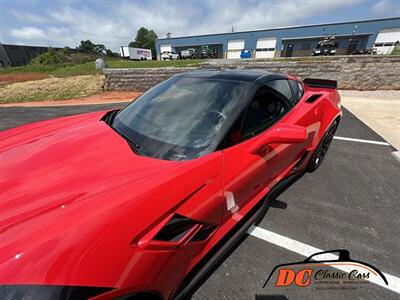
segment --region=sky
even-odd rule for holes
[[[168,32],[174,37],[188,35],[231,32],[233,27],[234,31],[238,31],[286,26],[393,17],[400,17],[400,0],[237,0],[130,0],[90,0],[80,1],[66,0],[62,1],[40,0],[0,0],[0,43],[62,47],[67,46],[74,48],[79,45],[80,41],[88,39],[95,43],[100,43],[113,50],[117,51],[121,45],[126,45],[135,38],[137,30],[142,26],[155,31],[159,38],[164,38]]]

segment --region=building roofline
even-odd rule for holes
[[[299,40],[313,39],[318,38],[323,38],[327,36],[325,35],[319,35],[315,36],[309,36],[297,37],[293,37],[281,38],[282,41]],[[351,37],[352,35],[353,37],[368,36],[373,35],[373,33],[369,32],[371,33],[350,34],[334,35],[335,38]]]
[[[270,31],[277,30],[289,29],[300,28],[320,26],[336,25],[347,24],[358,23],[371,22],[391,20],[399,19],[400,21],[400,17],[389,17],[387,18],[372,19],[362,20],[348,21],[340,22],[336,22],[317,24],[296,25],[286,26],[267,28],[262,29],[248,30],[233,32],[227,32],[211,34],[204,34],[196,35],[182,36],[167,38],[162,38],[156,40],[158,41],[166,41],[179,39],[186,38],[198,37],[213,36],[231,34],[236,34],[254,32]]]
[[[34,47],[47,48],[62,49],[66,47],[68,47],[69,46],[49,46],[33,45],[16,44],[2,43],[0,41],[0,45],[6,46],[10,46],[25,47]],[[69,47],[70,49],[74,49],[76,48]]]

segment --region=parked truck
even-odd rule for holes
[[[182,50],[180,53],[180,57],[183,59],[189,58],[192,59],[197,58],[198,54],[198,52],[197,50],[193,48],[188,48],[190,49]]]
[[[152,53],[150,49],[137,48],[122,46],[120,48],[120,54],[122,58],[128,58],[132,60],[152,60]]]

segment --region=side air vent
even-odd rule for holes
[[[207,239],[213,233],[216,228],[216,226],[211,224],[204,224],[200,229],[193,237],[191,240],[192,242],[203,241]]]
[[[172,214],[162,221],[142,237],[138,237],[138,240],[133,240],[131,245],[136,245],[142,248],[158,250],[172,250],[186,245],[192,242],[199,242],[206,241],[214,232],[217,227],[216,225],[194,220],[178,214]]]
[[[190,241],[203,241],[207,239],[213,232],[216,228],[216,225],[200,222],[198,222],[177,214],[175,214],[164,226],[153,238],[153,240],[163,241],[168,242],[178,242],[182,239],[192,230],[194,234],[190,239]],[[193,229],[196,227],[196,230]]]
[[[169,221],[153,238],[155,240],[172,242],[176,242],[183,238],[197,223],[183,216],[175,214]]]
[[[313,94],[315,95],[311,95],[305,102],[309,103],[313,103],[314,102],[322,96],[321,94]]]

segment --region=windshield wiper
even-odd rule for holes
[[[117,114],[120,110],[118,109],[119,110],[115,110],[107,112],[106,115],[103,116],[102,121],[103,121],[108,125],[118,134],[124,139],[125,139],[130,147],[136,154],[141,155],[140,151],[139,149],[143,148],[137,143],[136,143],[133,141],[128,137],[122,133],[117,130],[113,125],[113,122]]]
[[[143,147],[137,143],[136,143],[129,138],[125,135],[124,134],[119,132],[114,128],[112,127],[121,137],[125,139],[130,147],[136,154],[141,155],[143,155],[142,154],[140,150]]]

